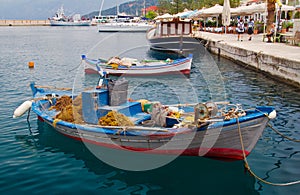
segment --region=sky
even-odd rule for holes
[[[99,11],[102,1],[104,1],[103,6],[103,10],[116,6],[117,4],[121,4],[125,2],[133,1],[135,0],[105,0],[107,1],[101,0],[0,0],[0,20],[7,19],[39,19],[44,20],[42,19],[47,19],[53,16],[57,10],[59,8],[63,5],[65,11],[65,15],[72,15],[78,13],[84,15],[90,13],[94,11]]]

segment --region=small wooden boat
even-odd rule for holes
[[[31,87],[33,94],[33,100],[25,102],[15,110],[14,117],[20,116],[30,109],[37,114],[38,118],[52,126],[57,131],[70,138],[84,142],[120,151],[124,150],[146,154],[181,155],[200,156],[234,160],[242,159],[252,151],[266,126],[269,120],[276,117],[276,112],[272,107],[266,106],[259,106],[253,109],[243,110],[241,105],[233,105],[226,102],[211,102],[192,104],[162,105],[158,102],[148,102],[144,100],[134,101],[127,101],[127,94],[128,82],[124,79],[120,79],[115,81],[110,81],[107,88],[95,89],[91,89],[76,95],[65,89],[38,87],[31,83]]]
[[[82,59],[85,63],[85,74],[98,74],[97,66],[100,66],[106,72],[111,75],[120,76],[120,75],[135,76],[146,76],[161,75],[176,74],[180,74],[189,75],[191,67],[192,59],[192,53],[188,57],[174,60],[169,59],[163,60],[146,60],[138,61],[137,59],[129,58],[121,58],[115,57],[109,60],[97,59],[90,59],[83,55],[82,54]]]

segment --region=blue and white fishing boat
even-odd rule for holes
[[[243,159],[249,155],[259,139],[269,120],[276,117],[276,112],[273,107],[265,106],[258,106],[252,109],[245,110],[239,105],[234,105],[227,102],[211,102],[191,104],[163,105],[158,102],[147,102],[146,100],[128,101],[127,93],[128,83],[125,79],[120,79],[115,81],[110,81],[104,86],[83,91],[81,94],[73,94],[69,89],[60,89],[53,87],[40,87],[31,82],[31,87],[33,94],[32,100],[25,102],[15,110],[14,117],[18,117],[22,115],[30,109],[37,114],[39,120],[43,121],[51,126],[60,133],[70,138],[84,142],[120,151],[124,150],[146,154],[179,155],[199,156],[235,160]]]
[[[189,75],[190,73],[193,56],[191,53],[188,57],[173,60],[169,59],[163,60],[142,60],[140,61],[136,59],[132,58],[124,58],[114,57],[108,60],[100,59],[92,59],[88,58],[84,55],[82,55],[82,59],[85,63],[85,74],[98,74],[97,66],[99,66],[106,72],[111,75],[119,76],[123,75],[132,76],[148,76],[161,75],[180,74]]]

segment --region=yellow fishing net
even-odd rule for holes
[[[110,111],[104,116],[99,119],[98,124],[104,126],[134,126],[134,124],[128,117],[123,114],[119,113],[115,111]]]
[[[55,105],[50,107],[49,110],[56,109],[54,110],[60,111],[55,117],[55,119],[58,119],[69,122],[82,123],[84,122],[82,116],[82,99],[81,95],[78,95],[72,102],[72,98],[68,96],[63,96],[57,99],[56,103]]]

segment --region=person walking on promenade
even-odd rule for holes
[[[238,38],[238,42],[239,40],[244,41],[242,39],[242,35],[244,32],[244,24],[243,19],[240,19],[237,25]]]
[[[248,21],[248,26],[247,31],[249,38],[248,40],[251,41],[253,32],[254,24],[254,23],[253,19],[250,19],[249,23]]]

